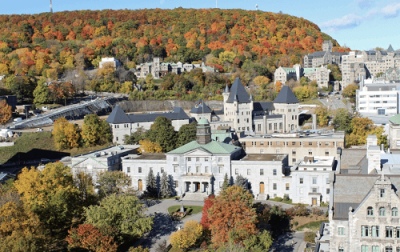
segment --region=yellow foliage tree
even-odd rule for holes
[[[140,146],[139,151],[141,153],[162,153],[162,148],[159,143],[153,142],[148,139],[144,139],[139,141]]]
[[[54,128],[52,132],[52,134],[54,138],[55,143],[58,149],[63,149],[79,147],[80,135],[78,126],[72,123],[69,123],[65,117],[64,117],[57,119],[54,124]]]
[[[55,69],[47,69],[46,73],[48,78],[52,80],[57,80],[58,78],[57,70]]]
[[[280,81],[276,81],[275,86],[275,88],[276,92],[280,92],[282,87],[282,83]]]
[[[232,63],[236,56],[234,52],[226,51],[219,53],[219,59],[220,59],[222,63],[227,62]]]
[[[9,73],[9,70],[7,65],[5,64],[0,64],[0,74],[3,74],[4,75]]]
[[[258,76],[253,79],[253,80],[255,84],[261,87],[262,85],[267,84],[271,81],[270,80],[268,77],[262,76]]]
[[[203,229],[202,225],[198,223],[199,222],[192,220],[190,220],[184,224],[184,229],[173,233],[170,237],[170,242],[174,248],[186,249],[195,244],[198,238],[202,235],[203,231]]]
[[[327,108],[325,107],[319,106],[321,107],[317,107],[316,112],[317,117],[319,126],[326,126],[329,120],[329,113]]]
[[[121,86],[120,90],[119,91],[119,92],[124,93],[128,93],[132,92],[133,88],[133,83],[130,81],[125,81]]]

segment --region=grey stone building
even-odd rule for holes
[[[336,64],[340,66],[341,66],[341,62],[342,58],[343,55],[347,55],[349,53],[337,52],[332,52],[332,50],[333,46],[331,41],[324,41],[322,46],[323,50],[323,51],[314,52],[314,53],[304,56],[304,68],[314,68],[329,64]]]

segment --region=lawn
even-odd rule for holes
[[[306,228],[312,230],[312,231],[316,231],[320,229],[322,221],[323,222],[329,222],[329,220],[319,220],[321,221],[316,221],[308,223],[304,225],[300,226],[295,229],[298,231],[302,231]]]
[[[110,144],[103,145],[99,146],[89,147],[75,148],[68,150],[57,150],[52,137],[51,132],[38,132],[36,133],[23,133],[20,137],[16,139],[14,146],[0,148],[0,163],[2,164],[8,162],[6,161],[12,162],[28,160],[37,160],[42,158],[55,159],[60,159],[65,156],[73,156],[83,154],[88,152],[98,150],[110,146]]]
[[[267,200],[283,203],[293,205],[298,205],[293,203],[292,204],[292,199],[286,200],[283,199],[279,197],[275,197],[277,198],[271,198]]]
[[[184,208],[187,214],[187,215],[191,215],[196,214],[202,212],[203,207],[202,206],[184,205]],[[170,213],[175,212],[180,210],[181,205],[175,205],[170,207],[169,206],[168,211]]]
[[[305,104],[309,104],[313,105],[311,104],[318,105],[324,105],[317,99],[310,99],[305,101],[304,101],[299,104],[301,105]]]

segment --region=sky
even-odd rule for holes
[[[291,15],[305,18],[318,25],[322,31],[328,34],[338,41],[341,46],[347,46],[354,50],[368,50],[377,47],[388,48],[390,43],[395,50],[400,49],[400,34],[397,30],[400,24],[400,0],[337,0],[333,1],[321,0],[304,0],[300,1],[294,0],[203,0],[199,1],[183,0],[112,0],[53,0],[53,8],[54,12],[69,10],[133,9],[150,9],[154,8],[171,9],[179,7],[188,8],[215,8],[218,3],[218,8],[225,9],[237,9],[255,10],[257,4],[259,10],[271,12],[281,12]],[[35,14],[49,11],[49,4],[50,0],[2,0],[2,4],[0,10],[0,14]]]

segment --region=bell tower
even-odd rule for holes
[[[197,140],[198,144],[203,145],[207,144],[211,142],[211,128],[207,119],[205,118],[201,118],[198,123],[196,135],[196,142]]]

